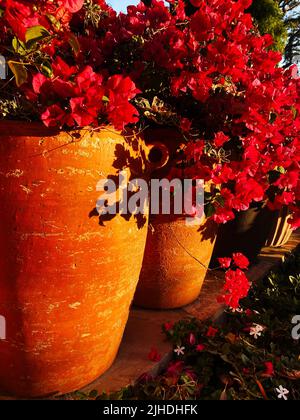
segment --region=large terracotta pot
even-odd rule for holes
[[[284,207],[281,211],[270,212],[271,230],[265,245],[269,247],[279,247],[285,245],[290,239],[293,232],[291,225],[287,222],[290,217],[290,213],[287,207]]]
[[[206,274],[213,250],[216,234],[216,224],[207,221],[201,226],[188,226],[184,218],[159,215],[150,219],[150,224],[142,269],[134,301],[136,305],[147,308],[168,309],[181,307],[194,301],[199,296]]]
[[[155,150],[147,147],[140,137],[124,137],[108,128],[97,132],[51,133],[39,124],[26,124],[14,122],[0,122],[0,315],[6,318],[6,340],[0,340],[0,390],[14,395],[30,397],[41,396],[57,392],[64,393],[77,389],[92,381],[110,367],[118,350],[139,276],[144,252],[147,230],[147,215],[141,219],[116,216],[100,223],[95,207],[99,194],[96,190],[96,184],[101,179],[114,176],[123,168],[131,162],[134,173],[152,169],[162,163],[148,164],[147,157]]]

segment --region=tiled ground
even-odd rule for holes
[[[96,388],[100,393],[103,391],[115,391],[137,379],[142,373],[157,369],[158,365],[148,360],[147,356],[152,346],[156,347],[163,356],[167,357],[170,347],[161,331],[161,325],[166,322],[179,320],[187,316],[193,316],[203,320],[216,316],[222,312],[222,306],[215,301],[219,293],[223,283],[223,272],[213,271],[207,275],[200,297],[192,304],[178,310],[156,311],[136,308],[132,308],[122,344],[119,353],[115,362],[109,371],[92,384],[83,389],[86,391]],[[281,262],[286,253],[296,248],[300,241],[300,233],[294,235],[288,244],[281,248],[264,248],[257,264],[251,267],[248,274],[251,281],[257,281],[266,275],[275,266]]]

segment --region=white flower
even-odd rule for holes
[[[177,355],[177,356],[181,355],[185,355],[184,354],[185,347],[183,347],[177,346],[176,350],[175,348],[174,351]]]
[[[278,399],[284,398],[282,399],[287,400],[288,400],[287,395],[289,394],[289,390],[288,390],[281,385],[280,384],[279,388],[276,388],[276,392],[278,393]]]
[[[250,329],[250,336],[254,336],[255,339],[259,339],[257,338],[260,337],[265,328],[262,326],[258,324],[253,324],[253,325]]]

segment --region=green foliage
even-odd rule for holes
[[[53,74],[51,64],[46,55],[41,52],[40,43],[52,39],[52,37],[45,27],[38,25],[27,29],[25,36],[25,42],[23,42],[16,37],[13,38],[12,43],[12,51],[14,51],[15,57],[14,59],[8,61],[8,65],[14,76],[18,87],[27,82],[28,76],[28,69],[30,66],[34,66],[47,77],[51,78]],[[76,44],[74,40],[72,44]]]
[[[287,29],[284,20],[284,14],[276,0],[253,0],[252,5],[248,11],[250,12],[257,24],[259,30],[261,34],[271,34],[273,37],[275,42],[274,49],[283,52],[287,43],[288,35]]]
[[[21,63],[12,61],[8,61],[9,68],[10,68],[15,77],[16,81],[16,85],[19,87],[27,81],[28,74],[25,66]]]
[[[38,42],[50,36],[50,34],[44,26],[36,25],[38,26],[34,26],[27,29],[25,37],[26,39],[26,45],[28,49],[29,49]]]
[[[284,14],[286,27],[288,28],[288,42],[285,51],[285,66],[287,67],[299,60],[300,52],[300,7],[299,0],[277,0]]]

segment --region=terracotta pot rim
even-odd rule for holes
[[[46,127],[42,122],[36,121],[31,122],[27,121],[17,120],[7,120],[3,119],[5,120],[0,120],[0,135],[15,135],[30,136],[41,135],[45,137],[52,136],[56,136],[65,133],[70,134],[74,133],[78,134],[79,133],[87,132],[93,127],[86,127],[74,129],[66,130],[61,129],[52,127]],[[111,125],[107,125],[93,131],[95,133],[100,133],[105,131],[109,131],[116,135],[122,136],[127,133],[125,129],[124,132],[117,130]],[[6,134],[5,129],[9,130]],[[129,134],[130,132],[129,128],[128,130]]]
[[[42,121],[30,121],[20,120],[0,119],[0,129],[6,126],[12,127],[10,126],[22,127],[22,129],[38,129],[50,135],[62,133],[68,133],[86,131],[94,127],[84,127],[67,130],[59,129],[61,128],[49,127],[45,126]],[[175,133],[182,137],[181,133],[176,128],[172,127],[162,126],[156,127],[149,127],[144,130],[143,133],[150,133],[157,132],[168,132]],[[140,132],[140,130],[128,127],[123,130],[116,130],[112,125],[108,124],[94,131],[98,133],[107,129],[112,131],[116,134],[122,135],[130,132]]]

